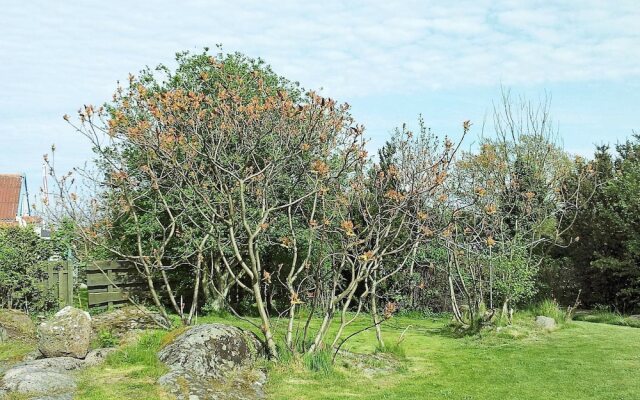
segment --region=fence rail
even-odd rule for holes
[[[86,279],[88,291],[88,304],[89,308],[105,306],[111,308],[129,303],[129,298],[144,296],[147,291],[147,284],[141,275],[132,263],[124,261],[97,261],[88,264],[86,268]]]

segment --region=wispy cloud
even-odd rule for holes
[[[20,151],[20,145],[14,143],[16,132],[24,133],[36,153],[45,152],[52,141],[65,141],[73,147],[73,140],[60,121],[61,114],[70,113],[83,103],[107,101],[118,79],[147,65],[171,62],[173,53],[180,50],[196,50],[222,42],[226,51],[237,50],[266,59],[276,71],[311,88],[322,88],[331,96],[352,101],[383,96],[413,95],[436,90],[461,90],[465,88],[494,87],[500,84],[529,86],[589,82],[622,82],[640,79],[640,28],[640,4],[636,1],[491,1],[443,2],[414,0],[404,1],[351,1],[326,0],[317,2],[281,1],[125,1],[91,2],[77,0],[62,2],[40,1],[5,3],[0,19],[0,152],[0,169],[10,168],[17,158],[5,150]]]

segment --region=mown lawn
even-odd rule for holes
[[[442,319],[395,318],[383,327],[388,343],[394,344],[402,332],[408,327],[401,345],[407,355],[395,372],[368,377],[359,370],[346,367],[339,361],[331,374],[309,371],[301,361],[291,361],[277,365],[266,364],[269,369],[268,398],[279,399],[453,399],[468,400],[491,399],[640,399],[640,329],[576,321],[550,333],[534,329],[531,315],[521,315],[513,328],[474,336],[456,337],[445,328],[447,321]],[[166,398],[154,382],[164,369],[149,356],[161,345],[165,333],[153,333],[139,345],[129,346],[114,355],[104,365],[84,371],[77,399],[117,399],[128,398],[143,399]],[[374,333],[369,331],[354,338],[345,347],[352,352],[371,353],[375,351]],[[234,319],[202,318],[198,322],[226,322],[247,327],[246,323]],[[364,327],[365,320],[352,328]]]
[[[276,369],[271,375],[270,393],[274,399],[335,399],[356,398],[379,399],[457,399],[464,400],[493,399],[640,399],[640,329],[576,322],[550,333],[532,331],[526,338],[513,339],[511,334],[489,334],[482,337],[455,338],[439,330],[444,321],[431,322],[403,319],[394,320],[395,329],[386,328],[388,340],[393,341],[407,325],[412,325],[405,335],[403,346],[407,355],[406,370],[390,375],[366,378],[354,371],[338,370],[335,375],[325,377],[304,371],[289,371],[285,368]],[[373,334],[366,334],[353,341],[353,351],[374,351]],[[529,326],[519,329],[526,332]]]

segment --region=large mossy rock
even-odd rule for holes
[[[112,311],[96,315],[92,319],[92,327],[95,337],[101,332],[109,332],[119,338],[127,335],[134,331],[150,329],[157,329],[170,325],[159,313],[151,311],[143,307],[127,306]]]
[[[234,327],[221,324],[206,324],[193,327],[176,338],[159,352],[159,358],[171,369],[158,381],[179,399],[197,400],[212,399],[259,399],[264,398],[263,386],[266,380],[264,373],[254,368],[254,363],[262,354],[262,345],[255,335],[250,332]]]
[[[27,314],[18,310],[0,309],[0,330],[5,338],[5,339],[9,339],[25,341],[36,341],[36,326]]]
[[[89,350],[92,332],[90,315],[86,312],[73,307],[67,306],[55,314],[53,318],[41,324],[38,329],[39,337],[38,347],[41,353],[47,358],[56,357],[65,357],[84,358],[87,354]]]

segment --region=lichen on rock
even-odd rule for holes
[[[88,313],[79,309],[73,307],[67,306],[54,315],[50,320],[42,323],[38,328],[39,337],[38,348],[45,357],[63,357],[68,356],[78,358],[84,358],[87,354],[89,350],[91,338],[91,318]]]
[[[160,351],[159,357],[171,370],[158,381],[179,399],[191,400],[204,399],[259,399],[264,398],[263,386],[266,381],[266,376],[263,371],[256,369],[254,363],[262,354],[262,344],[253,333],[234,327],[221,324],[206,324],[193,327],[178,336]]]

